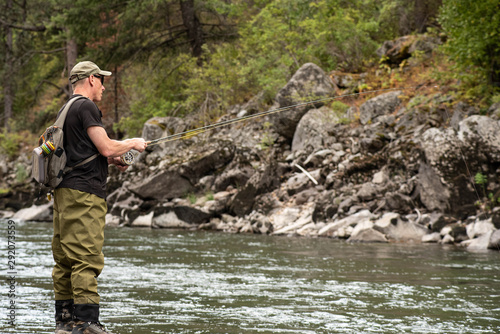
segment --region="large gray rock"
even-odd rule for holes
[[[490,218],[486,220],[478,220],[466,226],[466,231],[468,238],[473,239],[487,233],[491,231],[495,231],[496,230]]]
[[[183,177],[178,172],[164,171],[160,171],[160,172],[149,177],[142,181],[141,183],[129,186],[129,190],[138,196],[142,199],[153,199],[162,200],[183,197],[194,191],[194,187],[189,180]]]
[[[400,91],[394,91],[382,94],[363,103],[360,108],[360,122],[364,125],[373,120],[378,116],[391,114],[400,105],[401,101],[398,96],[403,93]]]
[[[500,230],[497,230],[493,232],[489,240],[488,249],[490,249],[500,251]]]
[[[475,115],[467,118],[459,124],[458,138],[464,145],[467,150],[468,156],[472,155],[481,158],[481,162],[500,162],[500,122],[494,121],[490,118],[486,116]]]
[[[324,147],[328,147],[331,143],[333,139],[328,133],[328,130],[340,121],[339,117],[333,112],[333,110],[327,107],[320,107],[322,108],[309,110],[302,118],[298,124],[292,142],[292,152],[303,150],[308,147],[312,148],[312,150],[317,150]]]
[[[185,132],[188,129],[187,122],[183,119],[175,117],[153,117],[144,124],[141,137],[148,141],[157,139]],[[160,159],[164,156],[170,154],[174,154],[186,143],[182,140],[175,140],[173,141],[165,142],[158,145],[154,145],[147,148],[148,152],[152,151],[155,153],[149,155],[148,163]],[[144,157],[144,154],[140,155]]]
[[[257,196],[264,193],[269,192],[278,187],[280,183],[279,174],[276,164],[273,164],[266,166],[265,170],[255,173],[235,196],[234,196],[230,205],[230,211],[240,217],[243,217],[251,212]]]
[[[318,236],[333,237],[337,237],[337,231],[345,229],[350,226],[354,226],[364,221],[368,221],[376,217],[368,210],[363,210],[334,222],[327,224],[318,231]]]
[[[394,65],[400,64],[404,60],[410,57],[411,55],[409,51],[411,47],[415,40],[415,36],[403,36],[394,40],[390,40],[384,41],[381,47],[376,50],[376,55],[380,58],[384,58],[386,63]]]
[[[152,226],[167,228],[186,228],[200,225],[208,222],[212,218],[211,214],[192,207],[182,205],[176,206],[166,205],[168,206],[157,207],[154,209],[154,213],[151,218],[152,222]]]
[[[369,229],[364,229],[354,235],[354,233],[347,241],[347,242],[354,243],[387,243],[388,241],[384,234],[372,228],[367,228]]]
[[[192,184],[196,184],[203,177],[225,166],[233,159],[235,152],[235,147],[228,141],[220,141],[215,145],[211,145],[211,147],[205,147],[202,151],[198,152],[192,156],[190,161],[183,163],[178,170],[179,174],[188,179]]]
[[[298,219],[293,221],[290,221],[286,224],[280,228],[275,228],[274,232],[271,234],[278,235],[296,233],[297,231],[298,230],[302,228],[308,224],[312,223],[312,214],[314,210],[314,206],[310,206],[305,210],[303,211]]]
[[[417,241],[421,241],[424,235],[428,234],[429,230],[422,225],[416,224],[410,221],[406,221],[401,219],[400,215],[393,213],[388,213],[379,219],[374,223],[374,229],[384,234],[389,239],[399,241],[408,241],[412,240]]]
[[[179,133],[184,132],[187,127],[185,122],[183,119],[174,117],[154,117],[148,120],[147,120],[143,127],[142,133],[142,137],[147,141],[149,141]]]
[[[25,221],[52,221],[53,217],[53,211],[52,209],[53,205],[50,201],[50,203],[45,204],[37,206],[38,205],[32,205],[31,207],[22,209],[18,211],[14,214],[13,218]]]
[[[449,203],[448,203],[450,195],[448,190],[441,182],[440,178],[432,168],[425,163],[421,163],[419,170],[418,178],[418,182],[420,197],[420,199],[429,211],[433,211],[437,210],[443,212],[449,207]]]
[[[469,166],[477,167],[484,163],[500,162],[500,123],[486,116],[481,116],[475,115],[465,119],[459,123],[459,130],[456,131],[451,128],[443,129],[431,128],[424,132],[422,138],[416,138],[421,144],[427,160],[432,167],[436,167],[445,178],[449,173],[454,174],[467,162]]]
[[[227,168],[219,175],[215,179],[213,187],[215,191],[222,191],[226,190],[228,186],[238,187],[247,183],[248,181],[255,172],[255,169],[248,165],[240,164],[232,168]]]
[[[468,250],[487,250],[490,244],[490,239],[493,235],[493,231],[490,231],[474,239],[468,240],[467,240],[461,243],[461,245],[465,245],[466,246]]]
[[[488,117],[474,115],[465,119],[458,124],[458,131],[451,128],[443,129],[431,128],[424,132],[421,137],[414,137],[419,142],[425,155],[426,160],[444,182],[449,192],[449,212],[462,219],[469,215],[474,214],[476,209],[474,204],[478,199],[470,177],[470,172],[481,171],[487,174],[496,172],[495,164],[500,163],[500,123]],[[485,171],[485,167],[491,169]]]
[[[293,76],[289,82],[279,91],[275,98],[281,108],[292,107],[275,114],[271,118],[277,132],[278,133],[288,139],[292,139],[294,135],[297,125],[302,117],[309,109],[319,107],[325,103],[323,102],[306,103],[311,101],[315,101],[325,97],[333,96],[335,92],[333,83],[329,76],[320,68],[316,65],[312,63],[307,63],[302,66]]]

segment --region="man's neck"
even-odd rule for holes
[[[74,89],[73,94],[77,95],[81,95],[90,99],[91,100],[92,100],[90,92],[86,89],[84,88],[78,87]]]

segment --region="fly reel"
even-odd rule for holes
[[[136,160],[136,156],[132,151],[128,151],[120,156],[120,161],[121,159],[122,164],[126,165],[130,165],[134,164]]]

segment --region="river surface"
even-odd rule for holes
[[[116,334],[185,333],[500,333],[500,252],[491,251],[474,253],[455,248],[435,245],[381,244],[349,244],[338,240],[229,234],[195,231],[106,228],[105,251],[106,265],[99,279],[101,299],[101,322]],[[9,284],[1,285],[0,333],[54,333],[51,271],[53,264],[51,249],[52,225],[47,223],[17,222],[15,226],[16,239],[15,298],[8,298]],[[1,221],[2,263],[0,267],[3,282],[7,281],[7,221]],[[16,305],[15,327],[8,325],[9,303],[13,299]]]

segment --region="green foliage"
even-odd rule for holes
[[[25,165],[20,163],[19,162],[16,166],[16,181],[19,183],[21,183],[25,181],[28,177],[29,176]]]
[[[330,104],[330,108],[331,108],[333,113],[338,119],[341,124],[349,124],[351,120],[346,116],[346,113],[349,108],[349,106],[339,101],[334,101]]]
[[[201,25],[203,49],[201,56],[193,56],[192,39],[188,34],[178,0],[119,1],[115,0],[34,0],[26,2],[14,2],[13,8],[3,16],[9,22],[21,26],[44,26],[44,31],[13,29],[13,65],[0,67],[2,77],[11,80],[15,93],[12,124],[14,130],[29,129],[37,133],[51,122],[65,96],[64,88],[67,82],[65,45],[69,39],[75,39],[78,45],[78,60],[91,59],[106,69],[116,65],[120,73],[118,84],[120,121],[115,127],[128,135],[139,135],[145,121],[154,116],[183,116],[195,114],[201,124],[212,122],[224,114],[231,105],[244,103],[257,94],[263,93],[265,103],[270,104],[277,92],[304,63],[313,62],[325,70],[363,71],[365,65],[373,61],[374,52],[383,41],[404,34],[424,31],[433,25],[442,0],[233,0],[194,0],[194,9]],[[439,19],[449,38],[445,49],[458,66],[452,74],[467,87],[464,98],[484,97],[484,104],[491,101],[495,91],[480,82],[498,82],[500,63],[500,32],[498,0],[445,0]],[[1,63],[6,65],[6,53],[3,48],[0,52]],[[0,34],[5,41],[5,29]],[[13,148],[1,148],[13,153]],[[392,79],[401,80],[396,73]],[[0,98],[4,99],[2,86]]]
[[[493,95],[491,101],[492,99],[492,103],[500,103],[500,94],[495,94],[497,95]]]
[[[213,192],[209,191],[208,190],[205,194],[206,199],[209,201],[210,201],[214,200],[214,196]]]
[[[376,44],[369,36],[377,31],[376,22],[371,19],[371,11],[360,9],[361,0],[348,4],[337,0],[307,1],[280,0],[276,1],[260,1],[265,6],[256,15],[247,19],[236,19],[240,24],[240,37],[237,41],[217,43],[207,43],[204,47],[203,65],[199,66],[198,61],[186,52],[168,55],[158,52],[149,58],[147,63],[140,63],[131,67],[124,76],[124,87],[128,94],[129,112],[121,121],[117,128],[135,134],[139,132],[143,122],[153,116],[181,116],[197,112],[201,124],[208,123],[226,113],[229,106],[245,101],[262,91],[265,100],[270,102],[277,92],[303,63],[314,62],[326,70],[333,69],[338,64],[350,69],[359,68],[365,58],[375,50]],[[234,15],[245,6],[227,6],[213,1],[205,4]]]
[[[385,39],[393,39],[397,37],[414,33],[423,33],[430,27],[435,26],[437,18],[442,2],[441,0],[383,0],[379,2],[381,7],[379,11],[380,35],[379,37]],[[375,5],[374,1],[371,5]]]
[[[0,151],[4,154],[6,154],[9,158],[13,158],[17,156],[19,153],[20,144],[23,138],[20,134],[16,133],[10,133],[5,130],[0,134]]]
[[[500,11],[498,0],[485,0],[481,1],[469,0],[444,0],[439,20],[447,35],[448,39],[444,49],[456,63],[456,74],[459,79],[467,78],[470,83],[471,87],[483,83],[500,85],[500,59],[498,55],[500,51]]]
[[[258,145],[261,150],[267,150],[273,146],[275,141],[275,138],[274,138],[269,130],[272,126],[272,124],[268,122],[264,122],[264,127],[265,131],[259,145]]]
[[[124,102],[128,110],[123,116],[119,123],[115,124],[115,128],[126,132],[132,136],[139,135],[145,121],[152,117],[179,116],[185,116],[186,110],[182,108],[182,102],[183,76],[187,68],[191,68],[195,60],[186,54],[173,59],[164,58],[156,59],[152,57],[147,64],[139,63],[125,70],[121,74],[123,88],[127,93],[124,98]]]
[[[487,177],[483,174],[479,172],[476,174],[474,178],[477,185],[480,185],[484,187],[487,183]]]
[[[477,185],[481,186],[483,192],[483,196],[484,196],[483,200],[478,200],[475,205],[479,207],[483,210],[488,211],[499,204],[500,204],[500,198],[499,193],[493,194],[493,192],[487,192],[487,185],[488,181],[486,176],[480,172],[475,174],[474,180]]]
[[[197,200],[197,198],[196,194],[192,193],[188,193],[190,194],[187,194],[186,198],[189,200],[190,204],[195,204]]]

